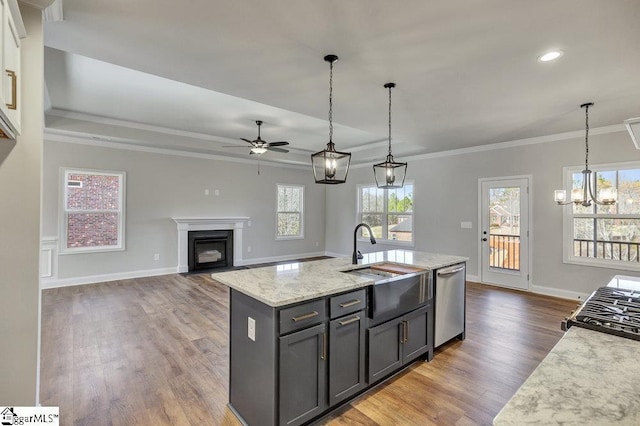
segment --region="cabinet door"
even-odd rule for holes
[[[402,323],[404,339],[403,340],[403,364],[410,361],[427,352],[429,348],[428,344],[429,306],[425,306],[404,316]]]
[[[323,412],[326,407],[326,367],[327,349],[326,328],[325,323],[278,338],[280,351],[279,364],[279,425],[299,425]]]
[[[5,104],[3,108],[11,125],[19,135],[20,131],[20,106],[21,101],[20,97],[21,93],[20,86],[20,41],[12,16],[7,5],[7,7],[4,12],[3,33],[3,39],[4,69],[2,70],[4,99]]]
[[[329,405],[332,406],[364,388],[364,370],[365,354],[364,345],[365,337],[364,322],[365,314],[363,310],[354,314],[345,316],[330,322],[329,333]]]
[[[370,384],[384,377],[402,365],[401,347],[403,338],[402,331],[402,317],[369,329],[368,332],[368,352],[369,356],[368,373],[367,379]]]

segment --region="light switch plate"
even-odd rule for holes
[[[249,317],[248,318],[248,338],[252,340],[253,341],[255,341],[255,321],[253,318]]]
[[[472,222],[468,221],[464,221],[462,222],[461,223],[461,228],[466,229],[472,229]]]

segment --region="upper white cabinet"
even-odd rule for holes
[[[0,137],[14,139],[21,131],[21,81],[20,66],[21,62],[20,49],[21,40],[24,36],[24,26],[19,11],[16,0],[0,0],[1,30],[2,41],[0,45],[1,49],[0,55],[2,68],[0,90]]]

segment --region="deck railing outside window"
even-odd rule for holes
[[[640,262],[639,250],[640,244],[636,242],[592,240],[584,239],[574,239],[574,256],[595,258],[599,259],[618,260],[633,262]]]

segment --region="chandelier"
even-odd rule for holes
[[[599,201],[594,193],[595,182],[592,182],[592,172],[589,168],[588,163],[589,147],[588,143],[589,127],[589,117],[588,112],[590,107],[594,105],[592,102],[580,105],[580,107],[585,109],[585,168],[582,172],[583,176],[582,188],[574,188],[571,192],[571,200],[567,202],[565,190],[555,190],[555,200],[558,205],[565,205],[570,204],[581,205],[585,207],[591,206],[592,202],[599,205],[612,205],[616,203],[617,195],[617,190],[614,188],[604,188],[599,191],[601,198]]]
[[[333,133],[332,112],[333,100],[332,102],[333,70],[333,65],[338,60],[338,56],[334,55],[325,55],[324,60],[330,63],[330,78],[329,83],[330,87],[329,94],[329,140],[326,149],[311,155],[312,164],[315,182],[319,184],[338,184],[345,183],[347,175],[351,157],[350,153],[336,151],[335,146],[332,140]]]
[[[391,89],[395,87],[395,83],[387,83],[383,86],[388,89],[389,94],[388,111],[388,127],[389,131],[388,140],[388,154],[385,161],[374,165],[373,167],[377,188],[399,188],[403,187],[406,174],[407,163],[395,162],[391,150]]]

